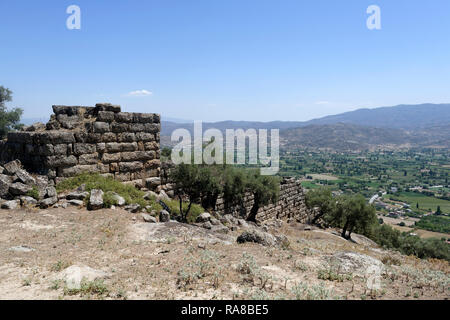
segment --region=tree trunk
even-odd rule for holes
[[[353,225],[349,230],[348,236],[347,239],[350,240],[351,238],[351,234],[353,230]]]
[[[346,239],[346,233],[348,226],[348,222],[346,222],[343,228],[341,236]]]
[[[257,202],[254,202],[254,203],[251,209],[249,216],[247,217],[247,221],[257,222],[256,221],[256,216],[258,212],[259,208],[259,204],[258,206]]]
[[[187,217],[190,211],[192,203],[192,201],[190,201],[185,215],[185,222],[187,222]]]
[[[185,216],[183,215],[182,202],[182,198],[179,194],[178,198],[179,196],[179,207],[181,219],[183,221],[185,220]]]
[[[315,224],[319,218],[320,218],[325,214],[321,212],[317,215],[316,216],[315,215],[311,221],[311,224]]]
[[[218,193],[208,193],[207,195],[201,198],[201,203],[203,208],[206,209],[210,209],[214,210],[216,205],[217,199],[219,195]]]

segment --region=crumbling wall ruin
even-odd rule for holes
[[[121,107],[109,104],[98,104],[94,107],[72,106],[53,106],[53,114],[47,124],[35,124],[16,132],[10,132],[6,140],[0,141],[0,160],[2,164],[18,159],[25,169],[36,174],[35,179],[45,176],[46,183],[40,196],[54,200],[53,185],[64,179],[83,172],[98,173],[125,182],[131,182],[137,186],[159,191],[164,190],[172,197],[173,192],[168,174],[172,166],[171,162],[160,164],[160,115],[152,113],[135,113],[121,112]],[[257,215],[257,220],[262,221],[270,219],[295,220],[303,223],[308,221],[309,214],[305,204],[305,194],[300,182],[292,178],[284,178],[280,184],[280,194],[277,203],[260,208]],[[230,208],[220,196],[213,211],[220,215],[231,214],[236,217],[247,218],[253,204],[253,196],[247,193],[242,204]],[[12,180],[27,184],[20,177],[4,176],[4,198],[9,198]],[[23,189],[20,195],[26,194],[25,186],[20,185]]]
[[[2,141],[0,147],[2,164],[18,158],[28,171],[46,175],[56,183],[61,180],[83,172],[96,173],[112,177],[121,181],[131,181],[143,187],[149,178],[159,178],[160,170],[160,115],[152,113],[135,113],[121,112],[121,107],[109,104],[98,104],[94,107],[62,106],[53,106],[53,114],[47,124],[36,124],[17,132],[10,132],[6,140]]]
[[[257,221],[263,221],[271,219],[289,220],[290,219],[303,223],[308,222],[309,215],[309,211],[306,206],[305,201],[305,193],[300,181],[293,178],[283,178],[280,184],[280,190],[278,202],[260,208],[256,217]],[[228,207],[223,198],[219,198],[216,203],[215,212],[220,215],[231,214],[238,218],[247,218],[253,205],[253,194],[246,194],[242,205],[239,205]]]

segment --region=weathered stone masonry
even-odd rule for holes
[[[271,219],[277,219],[286,220],[291,219],[302,223],[306,223],[310,215],[305,203],[305,194],[300,181],[293,178],[285,178],[281,181],[280,188],[279,199],[277,203],[268,205],[259,209],[256,219],[260,221]],[[221,215],[228,214],[232,214],[233,216],[246,219],[249,214],[253,204],[253,195],[248,193],[245,197],[242,205],[231,207],[227,207],[222,198],[218,198],[216,205],[215,212]]]
[[[28,171],[41,175],[45,175],[55,183],[83,172],[98,173],[126,182],[131,182],[139,187],[147,186],[149,189],[166,190],[169,195],[171,190],[167,175],[171,167],[168,163],[161,166],[160,157],[160,115],[151,113],[133,113],[121,112],[121,107],[109,104],[98,104],[94,107],[62,106],[53,106],[53,114],[47,124],[35,124],[21,131],[9,133],[7,140],[0,141],[0,159],[2,164],[18,158]],[[301,222],[308,222],[308,211],[305,205],[304,191],[299,181],[292,178],[285,178],[281,181],[279,199],[277,203],[260,208],[257,215],[257,220],[280,219],[284,220],[291,219]],[[247,218],[253,204],[253,196],[247,193],[241,206],[227,207],[222,198],[217,199],[215,212],[220,215],[231,214],[236,217]]]
[[[15,159],[19,159],[27,170],[46,175],[57,182],[62,179],[73,176],[82,172],[100,173],[114,178],[121,181],[133,181],[144,186],[146,178],[159,177],[160,171],[160,115],[151,113],[135,113],[121,112],[121,107],[109,104],[98,104],[94,107],[53,106],[53,114],[46,126],[33,125],[22,131],[9,133],[6,141],[2,141],[0,146],[2,163]]]

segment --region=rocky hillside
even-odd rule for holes
[[[312,300],[329,299],[447,299],[450,280],[450,269],[447,262],[438,260],[427,261],[405,256],[379,248],[371,241],[355,234],[350,242],[338,236],[338,230],[317,228],[293,222],[270,220],[259,226],[227,216],[218,219],[208,216],[202,217],[213,226],[218,223],[226,227],[209,229],[193,224],[185,224],[170,220],[147,219],[145,214],[127,212],[123,208],[97,210],[94,214],[83,208],[69,207],[65,209],[60,207],[42,210],[30,209],[0,210],[0,290],[3,299],[308,299]]]

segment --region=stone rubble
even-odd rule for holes
[[[91,210],[97,210],[102,208],[103,206],[103,199],[104,193],[102,190],[98,189],[92,189],[90,195],[88,206],[88,209]]]
[[[169,212],[168,212],[165,210],[161,210],[159,216],[159,221],[162,222],[169,222],[170,220],[170,216]]]
[[[49,182],[47,176],[37,175],[32,175],[23,168],[20,160],[15,160],[4,164],[4,167],[0,167],[0,171],[3,172],[0,176],[0,195],[1,208],[12,210],[22,206],[39,204],[42,208],[46,208],[57,202],[56,194],[56,190],[53,186],[49,186]]]

